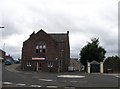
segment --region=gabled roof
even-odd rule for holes
[[[66,41],[69,33],[69,31],[66,32],[68,33],[47,33],[43,30],[42,29],[37,32],[38,33],[33,32],[30,36],[30,37],[35,36],[35,35],[40,33],[44,33],[48,35],[54,40],[57,42],[61,42]]]
[[[91,64],[100,64],[100,63],[94,60],[91,62],[89,63]]]
[[[0,50],[2,52],[6,52],[1,49]]]
[[[58,42],[62,42],[66,40],[67,40],[67,34],[49,34],[54,40]]]

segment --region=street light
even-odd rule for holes
[[[0,27],[1,28],[6,28],[4,27]]]

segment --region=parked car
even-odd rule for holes
[[[9,61],[5,61],[4,64],[6,65],[10,65],[13,64]]]
[[[21,62],[19,61],[14,61],[15,64],[19,64]]]

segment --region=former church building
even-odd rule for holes
[[[34,31],[27,40],[23,42],[22,53],[21,68],[24,70],[29,70],[45,72],[60,72],[67,71],[70,61],[70,54],[69,37],[69,31],[66,32],[68,33],[47,33],[41,29],[41,30],[36,33]]]

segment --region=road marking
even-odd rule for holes
[[[10,84],[14,84],[11,82],[3,82],[3,84],[9,85]]]
[[[50,82],[54,80],[46,79],[38,79],[38,80]]]
[[[20,86],[25,86],[27,84],[17,83],[19,84],[14,84]]]
[[[114,77],[120,78],[120,76],[116,76]]]
[[[56,77],[63,78],[84,78],[85,76],[73,75],[59,75]]]
[[[119,74],[102,74],[104,75],[108,75],[117,76]]]
[[[31,85],[28,87],[41,87],[43,86],[37,85]]]
[[[48,88],[58,88],[58,86],[45,86]]]

